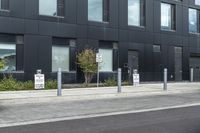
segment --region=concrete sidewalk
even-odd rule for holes
[[[21,104],[25,103],[46,102],[53,102],[65,100],[73,100],[102,99],[107,98],[122,97],[133,96],[138,97],[142,96],[161,95],[177,93],[183,93],[194,92],[200,90],[200,83],[181,82],[183,83],[169,83],[168,85],[168,89],[167,91],[163,91],[163,84],[159,83],[155,84],[141,84],[138,86],[123,86],[122,89],[122,93],[117,93],[117,87],[109,87],[89,88],[85,88],[67,89],[63,89],[62,92],[62,97],[57,97],[57,90],[41,90],[21,91],[14,91],[0,92],[0,98],[1,104]]]
[[[196,106],[200,105],[200,83],[169,83],[168,86],[168,91],[162,91],[162,84],[143,84],[137,87],[123,87],[123,92],[118,95],[116,91],[116,87],[101,88],[79,89],[75,89],[63,90],[63,97],[56,97],[56,90],[40,91],[32,91],[10,92],[0,92],[0,127],[14,126],[21,125],[41,123],[57,121],[66,120],[86,118],[113,115],[121,114],[126,113],[135,113],[147,111],[152,111],[165,109],[182,107],[187,106]]]

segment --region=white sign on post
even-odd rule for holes
[[[98,53],[96,55],[96,61],[97,63],[101,63],[103,61],[102,54]]]
[[[133,85],[135,86],[139,85],[140,81],[140,78],[139,74],[133,74]]]
[[[45,87],[45,81],[44,74],[35,74],[34,78],[35,80],[35,89],[44,89]]]

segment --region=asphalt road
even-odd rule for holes
[[[125,114],[114,116],[101,117],[75,120],[62,121],[49,123],[38,124],[22,126],[2,128],[0,128],[0,133],[200,133],[200,106],[193,107],[189,107],[183,108],[173,109],[158,111],[148,112],[133,114]]]

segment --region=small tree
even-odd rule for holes
[[[96,54],[94,50],[90,49],[86,49],[82,51],[83,52],[78,53],[77,58],[77,64],[79,65],[83,72],[84,73],[85,81],[86,86],[88,86],[88,83],[90,83],[95,73],[97,73],[97,68],[98,66],[96,62]]]

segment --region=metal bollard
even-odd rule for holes
[[[118,93],[121,93],[121,68],[118,68]]]
[[[58,85],[57,92],[57,96],[62,96],[62,72],[61,68],[58,68],[57,79],[58,84],[57,82]]]
[[[192,67],[190,70],[190,82],[193,82],[194,80],[194,69]]]
[[[163,88],[165,92],[167,89],[167,68],[165,68],[164,71],[164,85]]]

